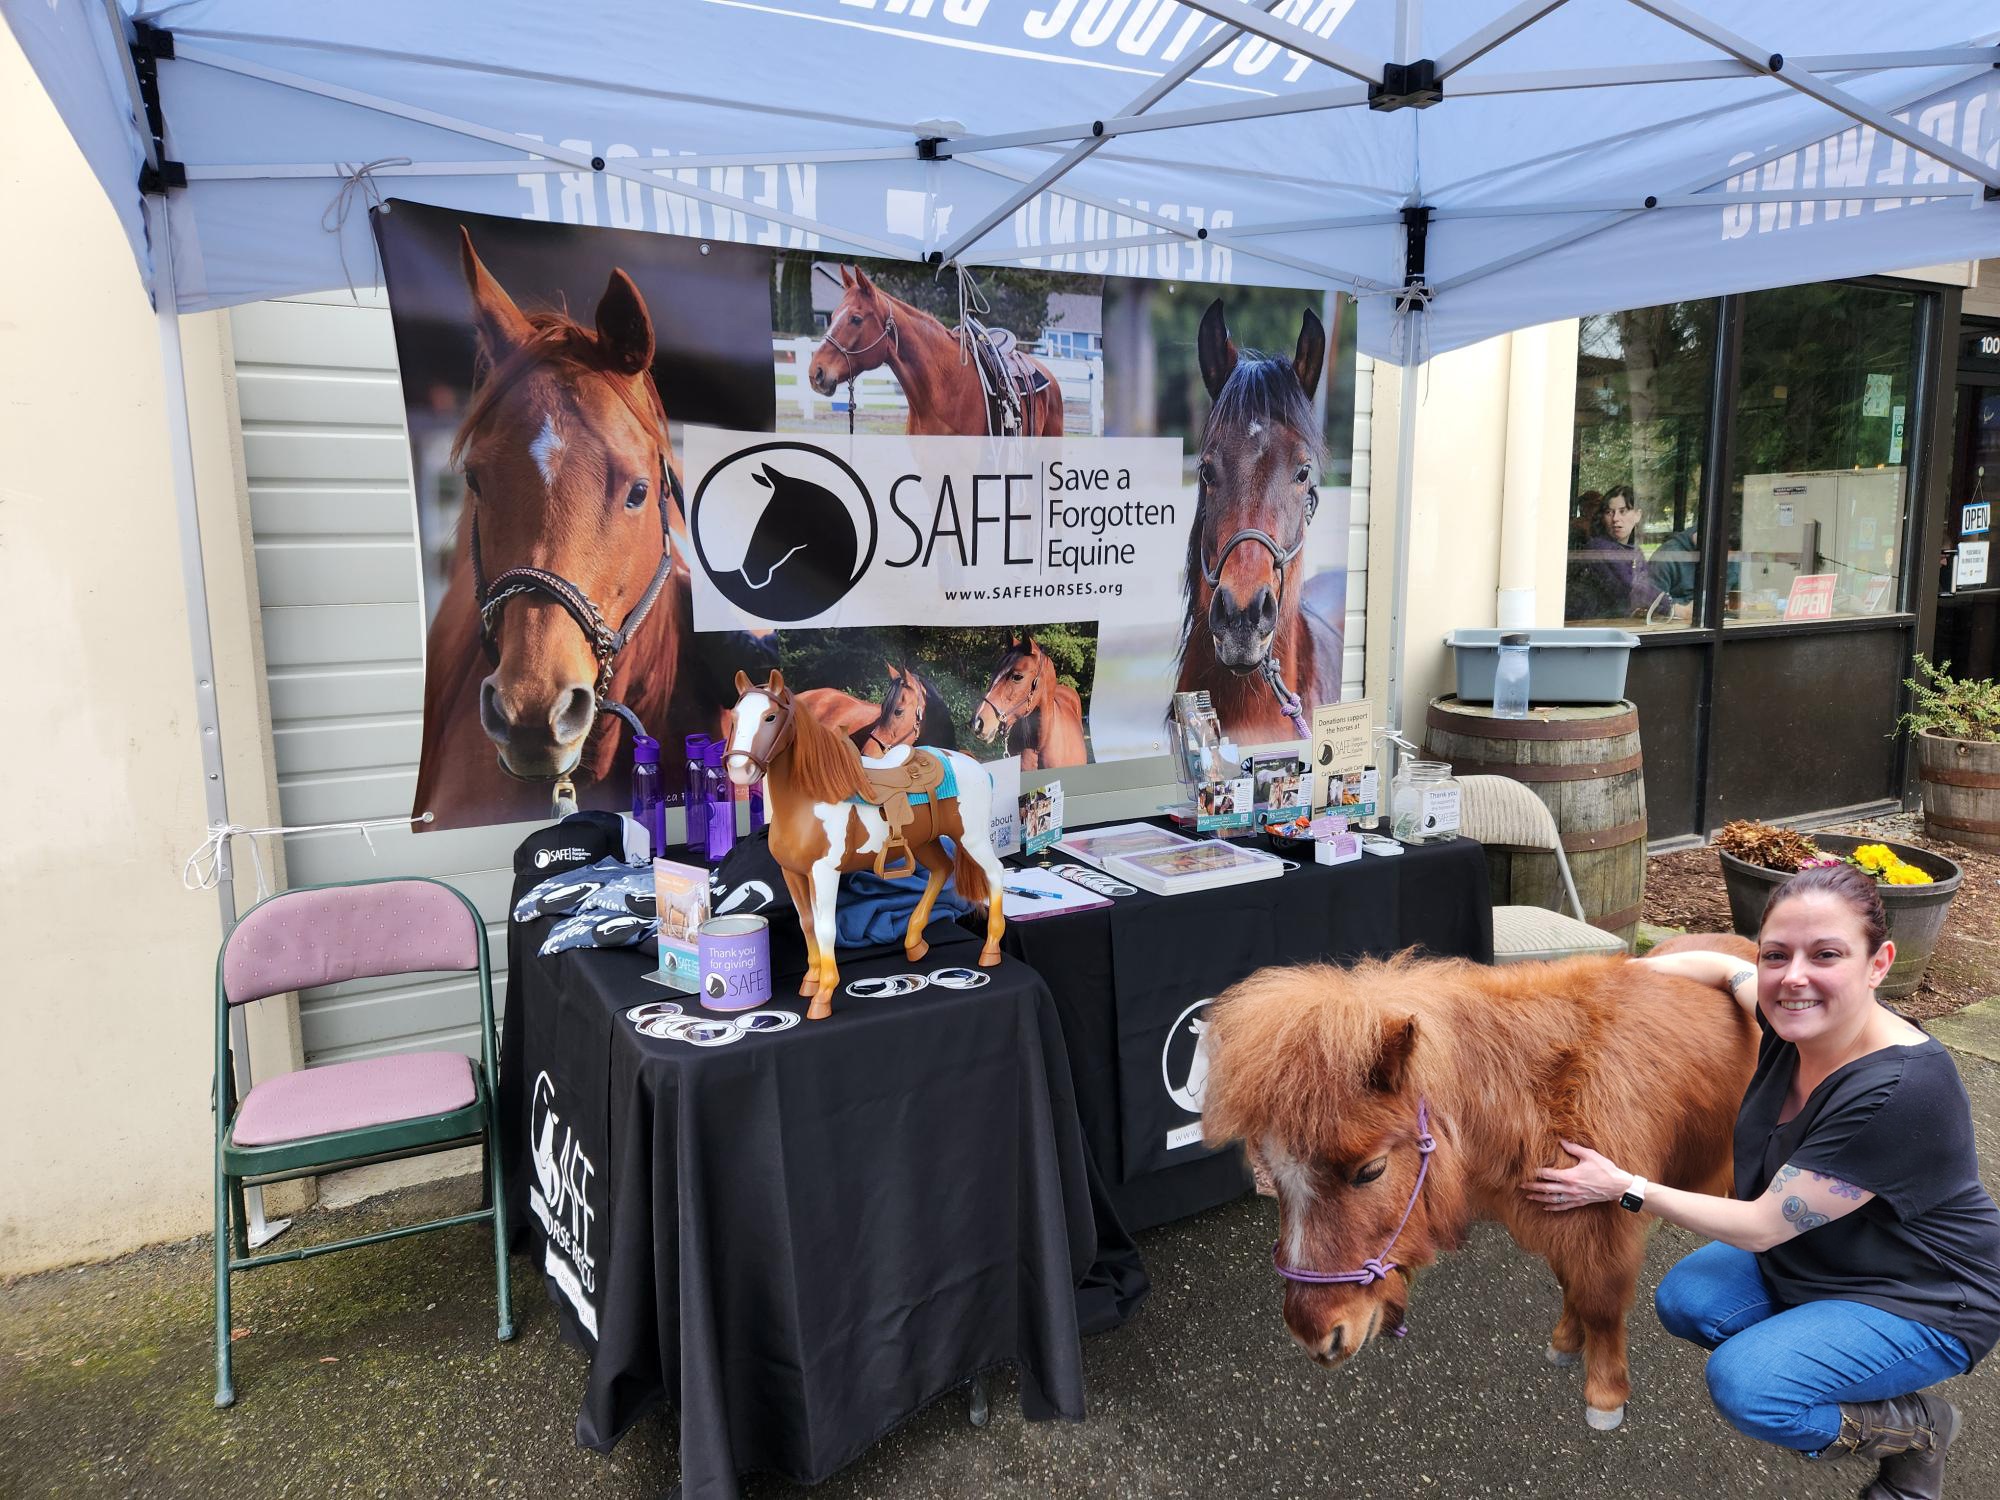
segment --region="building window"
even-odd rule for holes
[[[1877,615],[1896,611],[1909,490],[1910,437],[1918,332],[1918,297],[1911,292],[1843,284],[1812,284],[1745,296],[1743,346],[1734,410],[1728,525],[1730,563],[1723,619],[1733,625]]]
[[[1572,623],[1614,624],[1633,629],[1669,629],[1701,619],[1698,522],[1713,379],[1713,354],[1719,303],[1704,300],[1591,316],[1581,319],[1565,618]]]
[[[1044,351],[1049,357],[1066,358],[1097,358],[1101,351],[1101,334],[1050,328],[1044,331],[1042,343]]]

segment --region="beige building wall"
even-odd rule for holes
[[[0,236],[0,637],[6,642],[10,711],[0,743],[0,786],[7,788],[8,856],[0,873],[0,979],[8,1028],[0,1053],[0,1125],[10,1161],[0,1202],[0,1276],[87,1259],[201,1231],[211,1221],[213,969],[221,924],[216,896],[182,889],[181,863],[203,838],[206,816],[156,320],[115,217],[10,35],[0,27],[0,200],[29,209]],[[259,824],[273,803],[255,639],[256,604],[233,423],[226,321],[215,316],[183,320],[191,416],[201,484],[234,819]],[[253,1022],[260,1060],[280,1068],[297,1050],[287,1003],[267,1002]]]
[[[1499,623],[1502,582],[1534,625],[1561,625],[1578,324],[1567,321],[1526,329],[1436,357],[1409,376],[1417,407],[1401,720],[1406,736],[1421,744],[1428,701],[1453,687],[1453,662],[1444,638],[1456,627],[1491,627]],[[1366,690],[1386,714],[1397,520],[1399,444],[1406,377],[1399,367],[1379,363],[1374,371]]]

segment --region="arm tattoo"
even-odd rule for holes
[[[1829,1223],[1828,1216],[1811,1211],[1803,1198],[1794,1195],[1786,1198],[1782,1206],[1783,1216],[1793,1227],[1795,1233],[1803,1233]]]
[[[1790,1163],[1786,1163],[1778,1169],[1767,1189],[1769,1195],[1779,1195],[1791,1181],[1799,1175],[1800,1169]]]
[[[1757,975],[1755,969],[1745,966],[1737,969],[1730,974],[1727,981],[1729,989],[1733,992],[1747,980],[1755,981]]]
[[[1864,1196],[1863,1190],[1838,1178],[1816,1172],[1809,1173],[1814,1181],[1825,1184],[1829,1193],[1836,1197],[1856,1201],[1861,1200]]]

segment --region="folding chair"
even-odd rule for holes
[[[215,1272],[217,1407],[233,1404],[229,1276],[235,1272],[462,1224],[492,1221],[501,1341],[513,1336],[494,1082],[497,1077],[490,963],[484,927],[471,903],[450,885],[423,878],[297,888],[254,905],[224,941],[217,964],[215,1093],[216,1137]],[[238,1104],[227,1027],[230,1007],[290,991],[350,979],[472,969],[479,975],[480,1061],[455,1052],[404,1053],[301,1070],[256,1083]],[[318,1173],[445,1150],[477,1141],[482,1145],[489,1205],[476,1211],[321,1245],[251,1256],[247,1242],[243,1189]]]
[[[1588,924],[1552,813],[1529,787],[1500,775],[1477,774],[1458,776],[1461,794],[1460,833],[1487,846],[1552,853],[1575,917],[1534,906],[1496,905],[1493,912],[1494,958],[1496,964],[1557,959],[1587,954],[1623,954],[1627,947],[1619,937]]]

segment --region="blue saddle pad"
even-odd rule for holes
[[[930,747],[918,746],[912,752],[927,754],[941,763],[944,769],[944,779],[934,794],[943,799],[955,799],[958,794],[958,788],[955,765],[949,756]],[[927,802],[933,794],[917,792],[909,794],[909,801],[913,807]],[[848,798],[849,803],[861,803],[864,799],[857,796]]]

